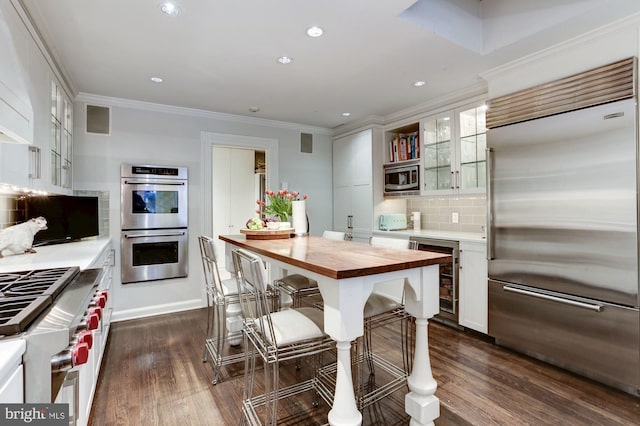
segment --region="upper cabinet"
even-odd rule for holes
[[[425,118],[421,123],[423,137],[422,150],[422,160],[423,170],[421,195],[456,195],[485,193],[486,183],[486,160],[485,156],[486,140],[485,112],[486,108],[483,103],[467,106]]]
[[[72,183],[72,150],[73,107],[70,97],[63,87],[38,44],[23,24],[12,3],[8,0],[0,0],[0,52],[6,53],[6,49],[20,52],[21,62],[8,65],[4,61],[0,61],[0,127],[8,122],[3,114],[3,90],[6,89],[5,81],[12,81],[11,86],[23,88],[27,93],[22,97],[28,101],[28,109],[31,113],[30,124],[30,144],[0,143],[0,183],[9,184],[16,187],[55,193],[70,194]],[[10,17],[11,36],[18,35],[12,39],[4,33],[9,28],[6,17]],[[2,81],[6,75],[12,75],[8,80]],[[7,74],[9,67],[13,71]]]
[[[51,97],[50,101],[51,109],[50,117],[51,121],[50,144],[50,153],[51,181],[52,185],[67,189],[71,189],[73,140],[72,134],[73,125],[72,121],[73,115],[73,109],[72,104],[68,98],[63,92],[55,81],[51,81]]]
[[[14,7],[9,0],[0,0],[0,59],[0,110],[0,142],[4,141],[31,144],[34,138],[33,121],[33,113],[30,96],[29,69],[30,36]]]

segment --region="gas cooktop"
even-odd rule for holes
[[[79,267],[70,267],[66,268],[59,268],[25,271],[0,274],[0,335],[11,335],[25,331],[31,322],[50,306],[57,297],[79,272]]]

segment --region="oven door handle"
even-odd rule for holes
[[[138,234],[124,234],[124,237],[130,239],[137,238],[158,237],[179,236],[184,236],[186,232],[182,231],[183,232],[177,231],[179,232],[167,232],[148,234],[150,233]]]
[[[169,182],[165,181],[159,182],[161,181],[129,181],[125,180],[123,184],[132,185],[153,185],[174,186],[184,186],[186,182],[173,182],[169,181]]]

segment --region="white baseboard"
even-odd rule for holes
[[[205,307],[201,298],[166,304],[150,306],[139,308],[116,311],[112,312],[111,322],[116,322],[134,319],[165,314]]]

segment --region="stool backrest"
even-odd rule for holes
[[[388,248],[405,249],[417,249],[417,245],[415,241],[412,241],[408,239],[392,238],[383,237],[375,236],[370,237],[370,244],[373,246]]]
[[[261,259],[256,255],[246,250],[240,249],[233,249],[232,256],[235,270],[241,309],[245,324],[249,321],[259,318],[264,318],[269,323],[268,327],[264,327],[264,329],[273,330],[270,323],[270,308],[272,304],[271,295],[267,290],[267,276],[265,267]]]
[[[219,271],[215,254],[214,240],[207,236],[198,236],[205,281],[205,287],[208,292],[219,295],[223,295],[222,282]]]
[[[344,232],[326,230],[323,233],[323,238],[325,238],[333,240],[345,240],[346,238],[346,233]]]

